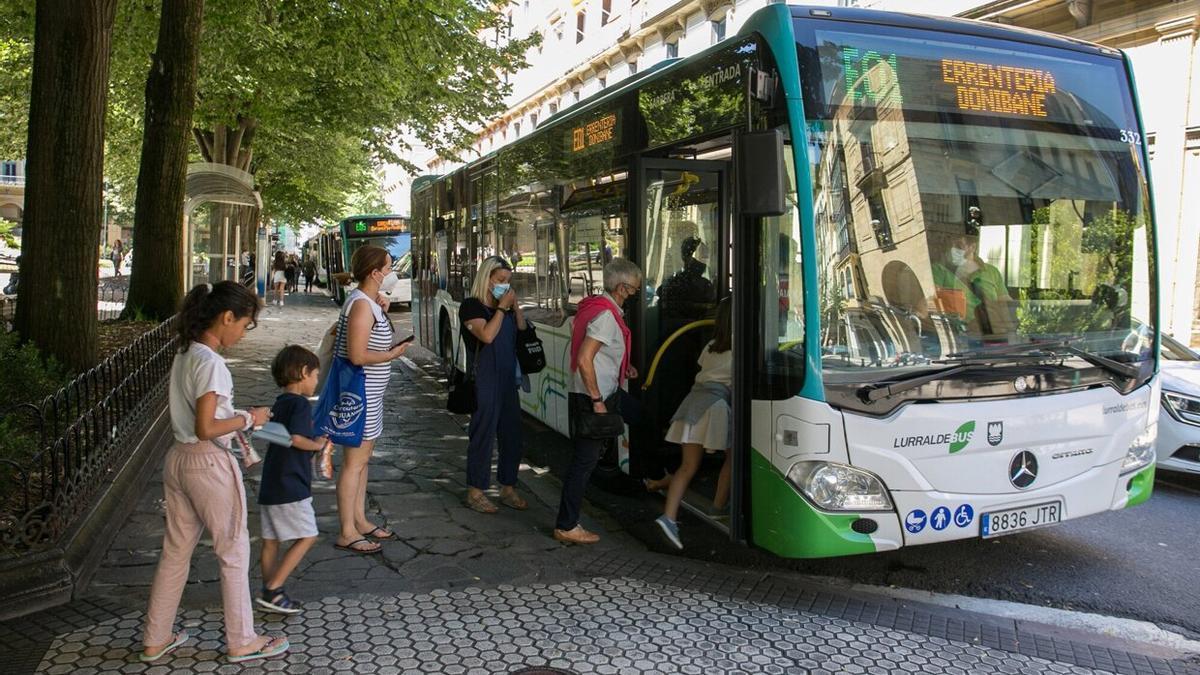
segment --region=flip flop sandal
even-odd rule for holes
[[[477,512],[487,514],[496,514],[499,510],[483,493],[476,496],[468,496],[465,501],[465,505],[469,508]]]
[[[186,643],[189,638],[187,632],[182,631],[173,635],[173,641],[157,654],[153,656],[147,656],[144,651],[139,654],[139,660],[144,663],[154,663],[179,647]]]
[[[522,511],[528,509],[528,502],[515,492],[514,492],[506,496],[501,496],[500,501],[503,505],[513,509]]]
[[[290,645],[287,638],[273,638],[265,645],[257,651],[247,654],[239,656],[228,656],[227,659],[230,663],[241,663],[249,661],[268,658],[276,656],[288,651]]]
[[[359,533],[366,537],[370,537],[379,540],[399,540],[398,535],[394,532],[390,532],[385,536],[376,533],[384,531],[384,527],[376,526],[371,531],[364,533]]]
[[[341,550],[363,555],[381,554],[382,546],[373,543],[374,548],[367,548],[355,547],[361,543],[372,544],[367,538],[361,538],[344,545],[335,543],[334,548]]]

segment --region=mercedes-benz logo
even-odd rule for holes
[[[1013,457],[1009,467],[1009,479],[1014,486],[1023,490],[1033,484],[1037,477],[1038,469],[1038,463],[1035,455],[1028,451],[1021,451]]]

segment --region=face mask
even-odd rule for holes
[[[506,283],[500,284],[498,283],[493,286],[492,290],[492,294],[495,299],[498,300],[506,293],[510,290],[510,284]]]
[[[399,280],[394,271],[389,271],[383,278],[380,283],[380,290],[385,293],[388,293],[395,287]]]
[[[956,247],[952,247],[949,252],[949,258],[951,263],[956,266],[960,266],[965,262],[966,256],[965,251]]]

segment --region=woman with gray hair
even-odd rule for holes
[[[563,480],[563,489],[554,534],[555,539],[568,543],[589,544],[598,542],[600,537],[579,525],[580,510],[584,490],[606,444],[616,439],[585,438],[578,432],[579,418],[590,413],[619,412],[617,392],[626,379],[637,379],[637,370],[629,364],[631,334],[624,321],[622,306],[640,292],[643,276],[641,271],[633,262],[617,257],[603,267],[604,295],[587,297],[579,303],[572,328],[570,368],[574,373],[569,401],[574,454]]]
[[[517,390],[522,380],[516,355],[517,331],[526,329],[527,325],[516,296],[510,285],[513,269],[505,260],[492,255],[482,262],[474,280],[471,297],[465,298],[459,309],[463,341],[466,351],[468,372],[474,372],[477,406],[471,417],[467,458],[467,488],[466,505],[479,513],[494,514],[499,509],[483,492],[488,489],[493,449],[499,437],[497,477],[501,486],[499,496],[501,504],[517,510],[524,510],[529,506],[515,489],[522,452],[521,411]]]

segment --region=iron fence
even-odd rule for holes
[[[118,319],[125,306],[128,289],[120,287],[105,287],[98,289],[97,300],[97,316],[100,321],[105,321]],[[17,295],[0,295],[0,323],[6,331],[11,329],[11,323],[15,319]]]
[[[0,446],[7,456],[0,457],[0,558],[27,553],[53,545],[89,506],[98,488],[112,478],[113,472],[123,464],[147,432],[166,400],[168,378],[177,343],[176,320],[173,316],[38,404],[21,404],[0,413]]]

